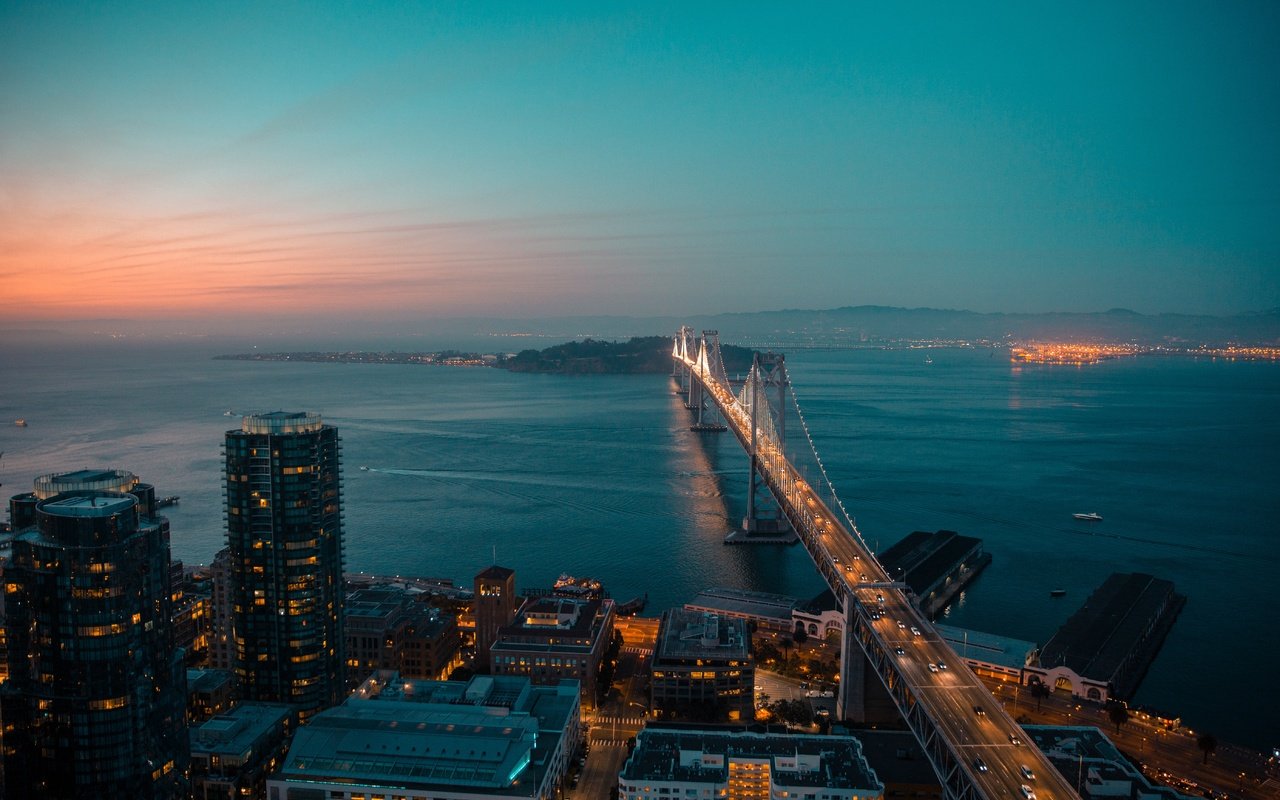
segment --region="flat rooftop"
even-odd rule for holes
[[[662,660],[709,658],[726,659],[747,659],[750,654],[750,639],[745,620],[719,616],[711,613],[681,609],[671,609],[663,615],[653,659],[655,663]]]
[[[1078,611],[1069,618],[1041,650],[1040,665],[1047,668],[1066,666],[1080,676],[1101,680],[1112,680],[1134,648],[1144,637],[1175,593],[1173,583],[1142,573],[1114,573],[1088,598]]]
[[[920,531],[913,532],[883,552],[878,559],[892,579],[904,581],[917,595],[927,594],[929,588],[942,579],[972,552],[981,549],[982,543],[980,539],[961,535],[953,531],[942,530],[935,533]]]
[[[238,758],[251,749],[258,740],[286,722],[294,713],[292,707],[286,704],[243,702],[226,713],[213,717],[189,732],[192,752],[223,755]]]
[[[720,587],[714,587],[700,591],[684,608],[692,610],[703,610],[708,609],[722,611],[729,613],[766,619],[775,619],[790,624],[793,610],[801,604],[797,598],[782,595]]]
[[[280,779],[382,786],[451,792],[463,787],[505,796],[521,797],[537,795],[542,768],[576,717],[578,681],[564,681],[557,687],[533,687],[527,678],[510,676],[478,676],[467,682],[402,680],[397,673],[380,672],[365,682],[343,705],[321,712],[297,732],[285,763],[276,776]]]
[[[84,517],[88,518],[107,517],[123,512],[136,505],[137,499],[128,495],[75,495],[44,501],[37,507],[46,514],[67,517]]]
[[[883,789],[882,783],[863,757],[859,740],[850,737],[768,734],[741,732],[724,733],[692,729],[646,728],[638,733],[636,746],[620,774],[621,779],[629,781],[727,783],[730,759],[771,759],[771,780],[778,786]]]
[[[1001,666],[1017,669],[1027,666],[1027,660],[1036,649],[1036,643],[964,628],[935,623],[935,628],[943,639],[963,658],[969,658]]]

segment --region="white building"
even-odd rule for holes
[[[663,726],[646,728],[639,733],[635,748],[619,776],[619,800],[711,800],[756,800],[767,798],[779,800],[882,800],[885,787],[863,757],[859,741],[851,737],[763,734],[740,731],[714,731]]]

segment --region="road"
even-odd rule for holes
[[[1185,728],[1169,731],[1153,716],[1131,710],[1129,720],[1117,731],[1105,708],[1080,701],[1063,692],[1055,692],[1037,704],[1024,687],[994,679],[984,679],[994,695],[1015,718],[1030,724],[1059,725],[1089,725],[1099,728],[1127,755],[1144,765],[1144,772],[1155,782],[1195,796],[1204,789],[1243,800],[1274,800],[1280,796],[1280,769],[1267,765],[1265,754],[1221,742],[1205,764],[1204,754],[1197,745],[1198,732]]]
[[[566,795],[575,800],[605,800],[616,786],[618,777],[628,754],[627,741],[640,731],[648,717],[647,675],[648,664],[655,646],[659,620],[655,618],[618,618],[614,627],[622,634],[623,640],[613,684],[605,701],[595,713],[584,713],[584,721],[588,726],[589,754],[577,787]]]

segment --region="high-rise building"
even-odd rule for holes
[[[5,576],[8,679],[0,690],[0,716],[4,721],[4,796],[13,797],[185,798],[189,753],[185,717],[185,668],[182,650],[174,646],[168,522],[155,514],[154,489],[126,471],[85,470],[38,478],[35,492],[11,500],[11,514],[18,523]]]
[[[344,593],[340,455],[340,439],[336,427],[323,424],[319,414],[276,412],[243,417],[241,429],[227,432],[225,443],[225,492],[231,584],[231,637],[235,651],[234,668],[246,701],[290,703],[305,717],[339,702],[345,694],[343,622]]]
[[[754,717],[754,662],[751,649],[751,640],[746,621],[676,608],[663,613],[651,662],[651,708],[657,713],[669,713],[689,720],[748,721]]]
[[[491,666],[490,650],[502,627],[511,624],[515,617],[518,601],[515,592],[515,572],[508,568],[492,565],[475,576],[474,583],[475,657],[476,670],[488,672]]]

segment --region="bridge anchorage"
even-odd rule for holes
[[[766,493],[780,526],[784,523],[809,554],[843,612],[841,675],[837,714],[851,723],[904,723],[919,742],[949,800],[1025,800],[1023,766],[1037,775],[1031,790],[1038,800],[1069,800],[1080,797],[1036,747],[1019,744],[1030,740],[915,606],[907,589],[886,574],[843,506],[813,449],[823,487],[812,487],[787,453],[785,434],[787,396],[795,400],[782,355],[757,355],[738,392],[724,370],[717,331],[705,330],[698,339],[687,325],[676,334],[672,351],[674,380],[701,424],[715,413],[751,458],[748,527],[760,513]],[[796,414],[812,449],[803,415]]]

